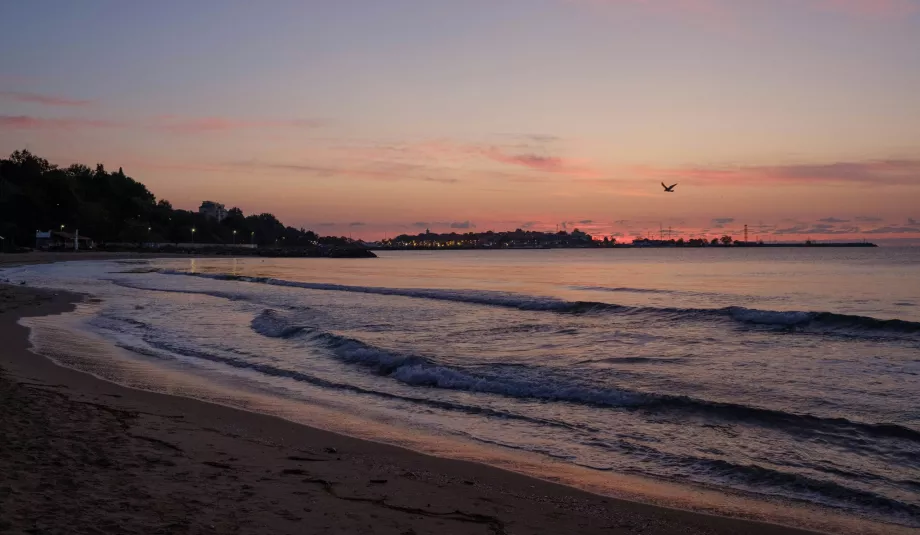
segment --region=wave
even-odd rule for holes
[[[897,518],[899,522],[911,526],[920,525],[920,506],[851,485],[871,481],[870,487],[881,486],[905,487],[915,482],[889,479],[869,474],[850,474],[837,481],[790,472],[754,464],[740,464],[721,459],[676,455],[627,440],[606,441],[594,439],[585,443],[590,446],[640,457],[646,462],[653,459],[660,468],[650,468],[645,474],[692,481],[708,485],[716,485],[759,494],[821,504],[830,507],[866,514]],[[587,462],[567,453],[560,452],[551,447],[518,444],[464,433],[468,437],[479,442],[536,453],[568,461],[578,466],[598,471],[615,470],[609,464]],[[673,468],[680,468],[676,474]]]
[[[615,357],[592,359],[587,359],[573,363],[576,365],[595,364],[643,364],[647,363],[656,364],[667,364],[684,363],[686,359],[678,357],[650,357],[633,356],[629,357]]]
[[[886,513],[910,519],[910,523],[916,525],[920,520],[920,506],[912,503],[907,503],[869,491],[846,486],[836,482],[783,471],[752,464],[742,465],[719,459],[709,459],[689,458],[680,463],[694,472],[736,484],[761,494],[771,494],[770,489],[776,489],[773,493],[782,496],[814,501],[835,507]]]
[[[775,409],[770,409],[738,404],[704,400],[682,396],[654,395],[644,407],[650,409],[666,409],[674,411],[693,412],[741,422],[756,422],[789,431],[811,435],[822,434],[823,438],[832,438],[829,434],[849,438],[855,433],[877,437],[901,439],[920,443],[920,431],[893,423],[870,423],[854,421],[841,417],[824,417],[807,414],[801,414]]]
[[[737,307],[728,307],[724,309],[717,309],[716,312],[726,314],[735,320],[745,323],[791,327],[810,327],[829,330],[850,331],[873,331],[910,334],[920,333],[920,322],[915,322],[897,319],[882,319],[866,316],[841,314],[830,312],[767,311]]]
[[[550,377],[547,369],[536,367],[523,369],[495,368],[483,374],[440,364],[423,356],[401,354],[384,350],[354,339],[302,326],[291,332],[292,322],[277,310],[265,309],[252,320],[253,329],[266,336],[284,336],[290,332],[302,334],[306,339],[320,344],[343,361],[372,368],[378,373],[408,385],[497,395],[513,398],[572,403],[604,407],[690,413],[732,421],[755,422],[795,433],[815,434],[822,433],[830,440],[835,436],[848,441],[852,433],[920,442],[920,431],[891,423],[863,423],[841,418],[822,417],[738,404],[704,400],[689,397],[612,388],[598,388],[570,377]]]
[[[601,390],[582,387],[577,385],[563,386],[551,384],[546,381],[512,377],[513,373],[490,375],[480,375],[453,367],[441,365],[423,357],[389,352],[354,339],[317,330],[312,332],[304,331],[306,339],[322,344],[341,360],[374,368],[377,372],[411,386],[429,387],[501,395],[508,397],[536,399],[546,401],[570,401],[603,406],[628,406],[642,403],[642,395],[613,389]],[[260,332],[278,333],[283,331],[289,323],[279,312],[269,309],[261,312],[253,321],[253,328]],[[275,326],[266,329],[268,322]]]
[[[557,298],[491,291],[370,287],[294,281],[265,277],[255,277],[210,273],[195,273],[171,270],[161,270],[162,274],[192,276],[220,280],[229,280],[313,290],[387,295],[512,308],[520,310],[578,314],[615,314],[675,320],[729,320],[741,324],[777,327],[789,331],[812,331],[828,333],[915,334],[920,333],[920,323],[897,319],[886,319],[821,311],[815,312],[762,310],[737,306],[712,309],[627,306],[610,303],[583,301],[568,301]]]
[[[670,290],[656,289],[621,287],[589,286],[572,286],[571,288],[576,290],[595,291],[618,293],[629,293],[652,294],[681,294],[686,292]]]
[[[600,389],[585,385],[556,383],[542,379],[516,379],[505,376],[481,377],[446,367],[416,363],[397,367],[390,372],[390,377],[410,385],[495,394],[508,397],[650,411],[662,411],[690,413],[738,422],[752,422],[777,428],[795,434],[813,435],[821,433],[826,440],[839,439],[849,444],[854,434],[920,442],[920,431],[892,423],[862,423],[843,418],[831,418],[735,404],[717,402],[691,398],[610,388]]]
[[[695,421],[729,420],[740,425],[766,426],[809,439],[833,442],[847,448],[873,447],[873,453],[902,458],[905,471],[918,467],[915,453],[920,442],[920,431],[890,423],[867,423],[671,395],[597,386],[538,366],[522,365],[505,367],[469,368],[441,364],[432,358],[395,351],[327,331],[314,324],[318,318],[295,311],[288,313],[269,308],[253,314],[249,327],[261,336],[285,340],[285,344],[309,343],[344,362],[361,366],[412,388],[347,384],[332,378],[319,377],[302,369],[289,369],[280,362],[267,361],[258,355],[232,355],[227,348],[200,347],[185,339],[163,339],[154,326],[131,318],[106,315],[103,319],[122,323],[119,329],[135,331],[145,343],[121,343],[120,347],[158,358],[190,357],[327,388],[380,397],[408,404],[499,419],[517,420],[566,430],[564,435],[575,440],[575,430],[587,429],[584,425],[519,413],[514,404],[481,403],[473,397],[448,395],[421,389],[434,388],[487,394],[540,402],[549,401],[600,406],[627,411],[648,411],[657,418],[664,413],[668,419],[693,425]],[[722,484],[762,494],[773,494],[859,511],[882,513],[898,517],[914,525],[920,520],[920,505],[899,501],[901,495],[884,496],[880,489],[892,483],[913,490],[919,483],[910,478],[898,481],[882,480],[878,489],[864,486],[858,473],[800,474],[777,469],[773,460],[762,462],[767,466],[692,456],[671,456],[630,440],[611,446],[635,456],[654,457],[654,465],[679,468],[682,474],[668,473],[673,477],[686,477],[698,482]],[[887,439],[883,443],[866,437]]]
[[[850,448],[861,449],[861,436],[920,443],[920,431],[894,423],[873,423],[856,421],[841,417],[828,417],[696,398],[610,387],[600,388],[575,378],[559,375],[543,368],[524,365],[471,370],[440,364],[426,357],[390,351],[350,338],[298,323],[277,310],[265,309],[251,320],[251,329],[263,336],[277,338],[298,337],[307,342],[318,345],[343,362],[363,366],[378,374],[412,387],[431,388],[487,394],[526,400],[569,403],[608,408],[666,413],[683,418],[704,418],[770,427],[794,435],[836,442]],[[246,359],[218,357],[197,348],[182,348],[143,336],[145,342],[175,352],[208,360],[215,360],[238,367],[247,367],[272,376],[282,375],[323,386],[356,390],[350,386],[320,382],[304,374],[279,370],[272,366],[250,362]],[[130,328],[146,331],[148,325],[130,318],[102,316],[94,320],[97,326],[112,330],[122,330],[101,322],[119,322]],[[888,452],[897,456],[901,446]],[[358,389],[362,393],[373,394],[377,392]],[[440,408],[455,408],[447,403]]]
[[[201,348],[184,346],[179,340],[173,342],[155,338],[149,334],[141,337],[142,342],[122,340],[115,343],[118,347],[147,357],[165,361],[183,357],[212,362],[238,369],[254,371],[266,376],[290,379],[295,381],[333,390],[345,391],[415,404],[440,409],[503,419],[518,420],[570,430],[580,430],[597,431],[589,426],[544,418],[538,418],[502,410],[435,399],[405,395],[362,387],[357,385],[329,380],[302,371],[285,368],[274,363],[258,362],[259,356],[250,354],[228,355],[214,348]],[[412,362],[413,359],[393,355],[388,356],[382,351],[373,349],[359,342],[321,332],[316,338],[330,341],[330,345],[343,349],[341,354],[345,360],[375,367],[383,374],[398,361]],[[115,332],[123,332],[112,323],[124,323],[134,328],[138,326],[125,318],[108,316],[105,323],[97,322],[97,326]]]
[[[267,310],[252,319],[251,324],[252,329],[261,335],[272,338],[287,338],[295,335],[303,331],[307,327],[295,324],[287,318],[273,310]]]
[[[564,312],[571,304],[566,301],[550,297],[541,297],[493,291],[426,289],[422,288],[416,289],[355,286],[327,283],[318,283],[295,281],[266,277],[256,277],[211,273],[196,273],[172,270],[160,270],[161,274],[191,276],[219,280],[226,280],[265,284],[274,286],[291,287],[313,290],[347,292],[397,296],[505,307],[536,311],[557,311]]]

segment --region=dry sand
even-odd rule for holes
[[[478,464],[438,458],[400,448],[355,439],[275,418],[183,398],[129,389],[57,365],[30,352],[27,329],[17,324],[19,317],[60,313],[71,309],[78,296],[0,284],[0,533],[372,533],[404,535],[437,533],[480,534],[805,534],[802,530],[675,510],[604,497]]]

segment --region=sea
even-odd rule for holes
[[[89,296],[73,314],[27,320],[37,352],[113,381],[270,413],[362,437],[501,466],[613,494],[627,480],[636,497],[660,484],[695,489],[684,497],[711,493],[845,515],[901,529],[920,528],[920,248],[607,249],[589,250],[384,251],[375,259],[174,259],[67,262],[0,270],[0,280],[85,293]],[[722,512],[710,502],[697,509]]]

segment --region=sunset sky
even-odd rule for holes
[[[26,148],[59,164],[103,162],[145,183],[157,197],[191,210],[207,198],[251,212],[272,212],[288,225],[370,239],[407,232],[566,228],[628,238],[671,225],[676,236],[739,234],[744,223],[765,240],[920,238],[920,0],[441,0],[161,1],[155,2],[32,0],[3,3],[0,66],[0,154]],[[664,194],[659,182],[679,183],[674,194]]]

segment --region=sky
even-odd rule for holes
[[[250,213],[272,212],[287,224],[330,234],[376,239],[401,233],[574,228],[622,240],[671,228],[672,237],[742,235],[743,226],[762,240],[920,240],[920,0],[315,0],[255,2],[239,0],[128,2],[116,0],[3,2],[0,65],[0,155],[25,148],[63,166],[74,162],[120,168],[177,207],[196,210],[202,200],[214,200]],[[674,193],[665,193],[660,183],[678,184]]]

